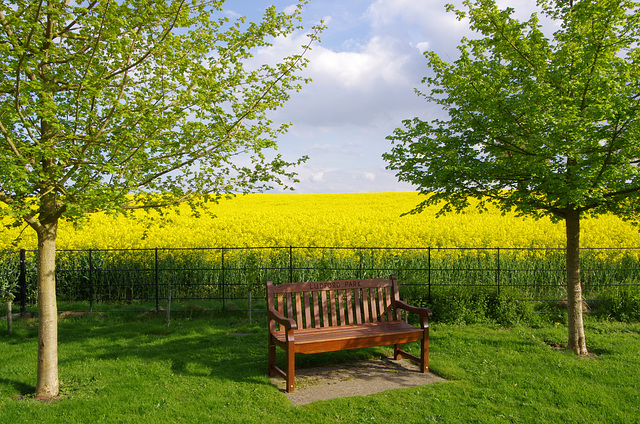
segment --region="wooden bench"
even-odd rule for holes
[[[394,359],[403,357],[419,362],[421,372],[428,372],[429,327],[427,318],[432,315],[430,309],[411,306],[399,299],[398,282],[395,276],[391,275],[390,279],[361,279],[315,282],[287,283],[275,286],[270,281],[266,281],[269,332],[268,370],[270,376],[281,375],[286,381],[287,393],[295,390],[295,353],[318,353],[377,346],[394,345]],[[421,340],[421,356],[417,357],[402,350],[402,344]],[[410,325],[401,320],[401,309],[420,316],[420,328]],[[276,366],[276,347],[281,347],[286,353],[286,372]]]

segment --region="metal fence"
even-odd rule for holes
[[[502,292],[518,300],[556,301],[566,298],[564,291],[565,281],[564,249],[536,248],[443,248],[299,247],[229,247],[189,249],[183,248],[58,250],[56,275],[58,300],[66,302],[87,302],[92,311],[96,304],[126,304],[140,302],[155,302],[156,309],[169,298],[175,301],[215,302],[223,309],[231,302],[242,303],[252,299],[264,299],[264,281],[270,279],[275,283],[382,277],[396,273],[400,282],[402,295],[408,299],[419,299],[428,303],[436,296],[453,296],[463,291],[480,290]],[[612,291],[640,285],[640,248],[582,249],[581,258],[584,296],[590,300],[604,300]],[[14,281],[14,296],[22,311],[36,304],[37,280],[36,251],[22,250],[0,254],[0,279]]]

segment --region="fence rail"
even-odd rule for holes
[[[403,297],[430,302],[434,295],[455,295],[456,291],[469,290],[507,291],[509,295],[522,300],[552,301],[564,299],[565,276],[564,249],[554,248],[456,248],[436,247],[414,248],[338,247],[243,247],[63,250],[57,252],[56,276],[58,301],[89,302],[91,310],[98,303],[155,302],[157,307],[170,296],[175,301],[217,301],[224,308],[230,301],[245,301],[251,297],[264,299],[264,280],[271,279],[276,283],[376,277],[395,274],[399,277]],[[613,291],[640,284],[640,248],[585,248],[581,254],[584,297],[593,300],[605,298]],[[22,311],[36,303],[36,252],[31,250],[0,253],[0,280],[13,282],[13,291]]]

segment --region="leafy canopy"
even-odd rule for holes
[[[425,52],[432,73],[422,81],[432,89],[424,97],[442,107],[449,117],[427,121],[417,118],[407,121],[388,138],[394,143],[392,151],[384,155],[388,168],[396,171],[399,179],[417,185],[428,198],[416,210],[445,201],[441,213],[466,208],[470,196],[496,204],[503,209],[536,216],[546,215],[562,220],[569,211],[594,214],[610,211],[632,218],[640,209],[640,57],[640,22],[639,3],[626,0],[539,0],[538,5],[544,26],[536,13],[523,23],[513,17],[513,9],[500,10],[493,0],[466,0],[464,11],[448,6],[460,19],[468,19],[478,38],[461,40],[459,58],[450,64],[432,52]],[[551,37],[546,34],[544,28],[555,29]]]
[[[263,150],[276,147],[276,137],[287,129],[287,125],[275,125],[269,118],[269,111],[282,106],[291,91],[299,89],[304,81],[298,74],[305,65],[304,53],[322,28],[318,27],[301,51],[274,64],[257,64],[253,56],[257,49],[269,47],[275,38],[288,36],[300,28],[302,0],[291,13],[278,13],[274,6],[267,9],[260,23],[247,23],[243,17],[233,20],[223,10],[223,0],[94,0],[79,2],[72,0],[11,0],[0,3],[0,200],[7,205],[0,212],[18,219],[35,219],[45,195],[55,195],[55,218],[75,219],[97,210],[117,212],[133,208],[170,204],[185,200],[200,201],[230,193],[264,189],[275,183],[284,185],[296,175],[286,169],[292,164],[278,155],[268,160]]]

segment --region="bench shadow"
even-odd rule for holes
[[[301,405],[344,397],[366,396],[391,390],[415,388],[448,381],[432,372],[420,373],[418,365],[405,359],[395,360],[391,357],[385,357],[381,359],[367,359],[350,363],[336,363],[318,367],[305,367],[296,369],[296,390],[292,393],[286,393],[286,382],[280,377],[274,377],[270,378],[271,383],[295,405]]]

